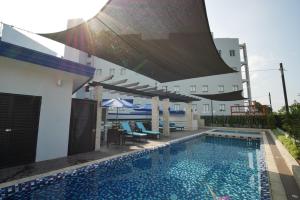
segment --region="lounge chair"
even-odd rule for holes
[[[160,132],[158,131],[154,131],[146,130],[146,128],[145,128],[143,123],[141,122],[136,122],[136,124],[137,128],[141,130],[141,132],[151,136],[156,136],[156,137],[158,140],[160,136]]]
[[[122,122],[121,123],[121,127],[125,132],[125,134],[130,135],[134,137],[144,137],[148,135],[144,133],[141,133],[132,131],[128,121],[124,121]]]
[[[170,124],[172,123],[169,123],[169,126],[170,132],[176,131],[176,127],[172,127]],[[163,123],[164,125],[163,121],[159,121],[159,129],[162,130],[163,130]]]
[[[178,130],[182,130],[180,131],[184,130],[184,126],[180,126],[175,124],[174,122],[170,122],[170,127],[175,127],[177,131]]]

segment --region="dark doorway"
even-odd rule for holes
[[[80,99],[72,99],[71,118],[70,123],[69,142],[68,151],[68,155],[70,155],[87,152],[94,151],[95,147],[96,120],[97,114],[97,101],[92,100]]]
[[[41,97],[35,96],[23,95],[0,93],[0,168],[4,168],[19,165],[35,162],[38,130],[40,110],[41,101]]]

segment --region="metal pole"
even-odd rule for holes
[[[271,112],[273,112],[271,99],[271,95],[269,91],[269,100]]]
[[[284,95],[285,103],[285,105],[286,113],[289,114],[289,109],[287,95],[285,81],[283,66],[282,62],[281,64],[280,62],[280,69],[279,69],[281,73],[282,82]]]
[[[211,99],[211,125],[213,128],[213,101]]]

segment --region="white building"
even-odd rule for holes
[[[215,38],[214,41],[220,55],[225,62],[237,72],[235,73],[205,77],[189,79],[164,83],[159,83],[154,80],[127,69],[104,60],[93,56],[90,56],[82,52],[78,53],[70,53],[73,49],[70,52],[67,48],[65,54],[66,58],[81,62],[92,66],[96,68],[94,80],[99,80],[110,75],[114,76],[112,80],[106,83],[112,83],[119,80],[128,79],[128,80],[124,85],[135,82],[139,82],[139,85],[150,85],[149,87],[157,86],[159,89],[162,88],[166,90],[188,95],[195,93],[200,94],[211,94],[231,92],[244,89],[244,96],[251,98],[251,90],[250,86],[247,59],[246,44],[239,44],[239,40],[236,38]],[[248,102],[240,101],[235,101],[223,102],[213,101],[213,111],[214,115],[231,115],[231,106],[244,105]],[[201,101],[193,102],[193,108],[194,112],[203,115],[211,115],[211,101],[203,98]],[[103,98],[114,98],[118,97],[123,98],[133,98],[132,97],[113,92],[105,92]],[[182,103],[172,103],[171,106],[176,110],[184,110],[186,104]],[[134,105],[135,104],[143,104],[150,103],[150,101],[144,98],[134,98]],[[86,96],[84,88],[77,93],[77,98],[85,98]],[[91,92],[89,98],[93,98],[92,93]]]
[[[4,26],[3,33],[0,38],[0,133],[1,137],[0,144],[0,152],[6,152],[0,156],[2,161],[0,167],[4,167],[57,158],[68,156],[69,125],[71,109],[72,95],[74,92],[91,79],[94,73],[94,68],[66,60],[47,54],[38,51],[50,51],[41,45],[30,40],[20,40],[21,46],[29,46],[37,49],[31,49],[23,47],[7,42],[11,36],[18,38],[23,38],[23,36],[17,32],[6,30]]]

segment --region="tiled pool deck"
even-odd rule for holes
[[[0,188],[9,185],[16,183],[23,179],[25,181],[29,176],[29,180],[33,176],[39,176],[40,174],[51,173],[53,171],[68,167],[76,167],[80,165],[84,165],[85,163],[101,159],[105,159],[109,157],[116,156],[141,149],[149,148],[161,145],[170,141],[189,136],[197,133],[209,130],[208,128],[192,132],[177,132],[171,133],[170,137],[163,137],[159,140],[148,140],[144,142],[126,142],[126,145],[110,145],[109,148],[105,146],[101,146],[101,150],[99,151],[81,154],[53,160],[39,162],[24,166],[22,166],[5,169],[0,170]],[[299,199],[299,189],[290,170],[289,170],[275,144],[274,138],[271,137],[268,132],[262,136],[263,138],[265,156],[270,182],[272,195],[272,199]]]

